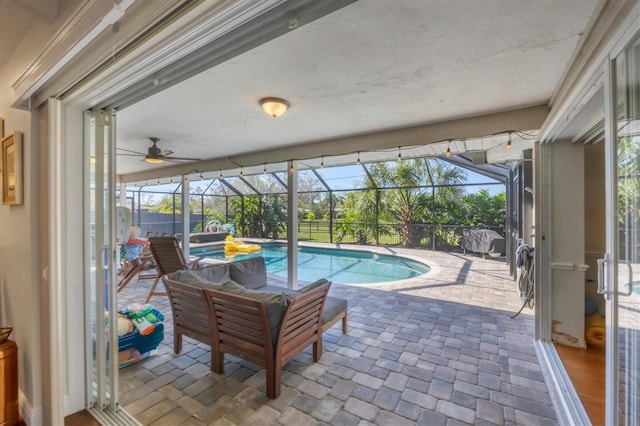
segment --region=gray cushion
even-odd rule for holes
[[[263,257],[256,257],[230,263],[230,279],[248,289],[256,289],[265,286],[267,283],[267,275],[265,263]]]
[[[174,280],[201,287],[210,287],[215,288],[230,280],[229,265],[227,264],[221,264],[210,267],[193,270],[177,270],[174,275]]]
[[[329,322],[337,316],[338,314],[347,309],[347,301],[343,299],[332,297],[326,297],[325,302],[322,318],[322,323],[323,325]]]
[[[222,285],[218,290],[259,301],[264,304],[271,332],[272,340],[275,344],[277,338],[284,311],[286,310],[290,296],[283,293],[278,294],[270,293],[248,289],[241,285],[233,281],[228,281]]]
[[[307,285],[299,290],[300,293],[305,293],[310,291],[326,283],[331,284],[331,282],[324,278],[322,278],[312,283]]]
[[[347,310],[348,304],[346,300],[328,296],[325,301],[322,318],[322,323],[323,325],[329,322],[337,316],[340,312]],[[282,294],[282,293],[294,296],[313,289],[328,281],[323,278],[302,288],[299,290],[294,290],[284,287],[270,285],[262,287],[258,290],[261,292],[273,294]]]
[[[291,289],[287,287],[280,286],[274,285],[268,285],[256,289],[262,292],[276,294],[280,294],[282,293],[292,295],[299,294],[299,291]]]

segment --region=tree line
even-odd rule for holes
[[[337,242],[348,239],[367,245],[381,236],[400,233],[400,245],[406,247],[424,246],[435,237],[445,245],[455,246],[460,234],[453,231],[449,226],[490,227],[502,233],[505,224],[506,198],[504,192],[491,196],[489,190],[485,188],[475,193],[466,193],[467,174],[464,170],[437,159],[427,159],[423,158],[367,165],[369,173],[365,181],[355,183],[354,187],[361,186],[365,189],[350,191],[337,191],[330,193],[307,175],[303,175],[298,184],[298,221],[332,221]],[[203,205],[200,196],[191,196],[191,211],[205,214],[208,220],[231,221],[242,237],[278,238],[285,234],[287,211],[286,193],[268,193],[278,189],[260,176],[252,176],[252,185],[260,190],[262,195],[231,196],[229,207],[231,217],[226,217],[220,197],[206,197]],[[148,211],[174,213],[173,197],[167,196]],[[177,204],[174,209],[180,211],[180,197],[175,197]]]

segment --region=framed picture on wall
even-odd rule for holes
[[[0,173],[2,193],[2,205],[14,205],[23,203],[23,176],[22,133],[17,130],[2,138],[1,151],[1,173]]]

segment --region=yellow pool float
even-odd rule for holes
[[[247,244],[241,241],[236,240],[230,235],[226,237],[224,245],[225,245],[224,249],[226,253],[237,253],[235,252],[244,253],[249,253],[258,251],[262,248],[260,246],[253,244]]]

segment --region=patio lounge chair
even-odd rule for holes
[[[184,257],[177,238],[170,236],[160,236],[158,237],[149,237],[150,249],[153,256],[158,274],[152,285],[144,303],[148,303],[152,296],[157,295],[162,295],[166,296],[167,292],[155,291],[161,276],[172,273],[178,270],[198,268],[198,261],[203,258],[197,258],[187,262]]]

